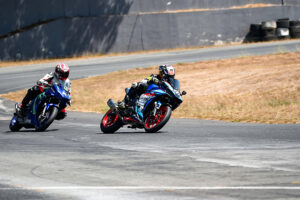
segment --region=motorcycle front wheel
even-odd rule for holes
[[[155,116],[151,116],[151,115],[146,116],[145,120],[144,121],[144,127],[145,131],[150,133],[154,133],[158,131],[167,123],[171,116],[172,111],[170,107],[168,106],[162,105],[157,111]]]
[[[57,115],[58,111],[58,108],[56,107],[51,107],[50,109],[49,107],[49,111],[48,109],[43,117],[42,114],[43,113],[38,113],[37,116],[37,120],[39,124],[39,126],[36,126],[36,131],[43,131],[47,129],[55,119]]]
[[[100,124],[100,128],[103,133],[113,133],[119,129],[123,125],[121,120],[118,114],[114,112],[111,110],[110,110],[106,112],[106,113],[103,117]]]
[[[9,127],[12,132],[16,132],[18,131],[22,128],[22,124],[21,126],[17,120],[17,116],[15,115],[14,115],[10,123]]]

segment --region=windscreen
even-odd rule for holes
[[[169,82],[174,89],[179,90],[180,90],[180,84],[178,80],[173,78],[171,78],[170,77]]]

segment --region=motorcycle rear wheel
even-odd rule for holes
[[[114,113],[112,110],[108,110],[104,116],[103,117],[101,121],[100,126],[101,131],[105,134],[108,133],[113,133],[117,131],[123,124],[118,114]]]
[[[58,111],[58,108],[56,107],[51,107],[53,108],[47,111],[48,113],[49,111],[48,118],[47,117],[46,121],[42,122],[43,123],[39,126],[36,126],[36,131],[40,132],[46,130],[52,123],[55,119],[57,115]],[[40,113],[36,116],[39,117],[39,115],[42,113]]]
[[[146,116],[145,120],[144,121],[144,128],[146,132],[150,133],[154,133],[158,131],[162,128],[163,128],[166,123],[167,123],[171,116],[172,110],[169,106],[166,106],[162,105],[159,110],[158,109],[155,116]]]

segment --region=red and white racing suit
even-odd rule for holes
[[[71,83],[69,79],[63,80],[58,79],[55,73],[53,72],[49,72],[51,73],[46,74],[43,78],[38,81],[37,80],[37,85],[43,87],[51,86],[50,87],[55,83],[60,85],[64,85],[63,86],[67,92],[68,90],[70,94],[71,92]]]
[[[24,109],[28,103],[38,95],[43,92],[43,89],[50,87],[55,83],[61,85],[63,85],[64,89],[69,92],[70,95],[71,93],[71,81],[68,79],[64,80],[60,80],[53,71],[49,73],[44,76],[44,77],[37,81],[37,85],[36,85],[29,89],[26,95],[22,101],[22,109]],[[59,112],[57,118],[58,119],[63,119],[66,115],[66,113],[65,108],[62,108]]]

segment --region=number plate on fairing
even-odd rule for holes
[[[139,105],[140,110],[143,110],[144,107],[147,102],[152,98],[154,98],[154,94],[148,93],[144,93],[146,94],[142,94],[137,102],[138,107]]]

